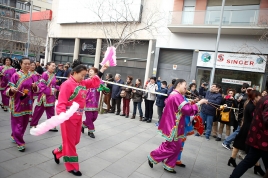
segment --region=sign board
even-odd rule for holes
[[[244,71],[258,72],[263,73],[265,72],[266,62],[266,58],[265,56],[255,55],[250,55],[231,53],[218,53],[216,65],[216,68],[223,69],[235,70]],[[198,55],[197,66],[203,67],[207,67],[212,68],[214,63],[214,57],[215,53],[214,52],[200,51]]]
[[[230,79],[222,78],[222,83],[234,84],[239,85],[243,85],[243,83],[248,83],[250,87],[251,85],[251,81],[247,81],[239,80]]]
[[[96,40],[86,39],[85,40],[81,39],[80,42],[80,51],[79,55],[80,54],[95,55],[96,49],[96,45],[97,41]]]
[[[45,11],[37,12],[33,12],[32,15],[32,21],[38,21],[47,20],[51,20],[52,18],[52,12],[51,10],[47,10]],[[30,13],[26,13],[28,14],[21,14],[20,17],[20,22],[29,22],[30,17]]]
[[[173,65],[173,70],[177,70],[177,65]]]
[[[153,68],[153,74],[155,77],[157,70],[157,68]]]

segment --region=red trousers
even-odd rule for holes
[[[76,146],[79,142],[80,140],[82,121],[82,115],[79,115],[75,113],[70,119],[61,124],[62,141],[62,145],[58,148],[55,149],[54,152],[59,160],[62,156],[65,163],[66,170],[69,171],[74,170],[79,171],[78,154],[77,156],[76,150]]]
[[[123,114],[127,115],[128,116],[129,115],[130,107],[130,99],[127,99],[123,98]]]

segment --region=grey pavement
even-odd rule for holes
[[[177,175],[166,173],[163,169],[161,162],[152,169],[148,166],[147,159],[149,152],[158,147],[164,140],[161,136],[156,133],[157,129],[155,125],[156,119],[151,123],[140,122],[137,118],[133,120],[111,114],[104,114],[99,116],[95,124],[96,130],[95,135],[95,139],[90,138],[86,133],[81,135],[81,139],[77,147],[80,165],[80,169],[84,178],[119,178],[123,177],[138,178],[189,178],[228,178],[234,167],[227,166],[227,162],[232,152],[227,150],[221,146],[221,142],[217,142],[212,139],[208,142],[202,137],[189,136],[186,141],[182,157],[183,164],[186,164],[186,168],[176,167]],[[61,137],[60,132],[56,133],[49,132],[39,136],[33,136],[29,134],[29,126],[24,136],[26,143],[26,151],[23,153],[17,151],[16,145],[9,140],[10,136],[10,114],[0,110],[0,178],[62,178],[75,177],[66,171],[62,162],[58,166],[54,161],[51,151],[61,144]],[[253,169],[249,169],[243,178],[261,177],[253,174]],[[44,113],[41,122],[45,120],[46,116]],[[241,160],[237,159],[237,163]]]

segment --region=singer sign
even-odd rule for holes
[[[266,57],[265,56],[253,55],[237,54],[233,53],[218,53],[217,57],[216,68],[223,69],[235,70],[244,71],[260,72],[263,73],[265,72],[266,61]],[[214,57],[215,53],[214,52],[200,51],[198,57],[197,66],[204,67],[208,67],[212,68],[214,63]]]

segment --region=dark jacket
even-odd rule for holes
[[[193,90],[188,90],[192,93],[188,94],[187,92],[186,98],[192,99],[196,99],[199,95],[199,92],[197,90],[191,91]]]
[[[205,97],[208,101],[209,102],[219,105],[221,104],[222,100],[222,95],[219,93],[213,93],[209,91],[207,91]],[[202,113],[212,116],[215,116],[216,114],[216,108],[212,106],[209,104],[203,104],[201,110]]]
[[[111,84],[107,84],[107,86],[110,90],[111,92],[112,90],[113,85]],[[109,78],[107,81],[112,82],[114,82],[114,79],[113,78]]]
[[[43,72],[43,68],[40,66],[39,65],[36,69],[36,72],[40,74],[41,76]]]
[[[131,88],[121,87],[121,91],[122,90],[126,91],[126,95],[125,99],[131,99],[131,93],[132,89]],[[124,85],[133,86],[133,84],[132,83],[128,84],[127,83]]]
[[[246,143],[251,146],[257,149],[262,150],[268,152],[268,107],[268,96],[263,96],[256,105],[256,107],[254,113],[253,120],[251,124],[251,126],[248,133],[247,141]]]
[[[112,99],[121,99],[120,95],[121,91],[121,86],[116,85],[112,85]],[[120,79],[117,83],[115,80],[115,83],[124,84],[124,82]]]
[[[222,111],[225,112],[229,112],[229,122],[225,122],[221,120],[221,116],[220,115],[220,119],[219,121],[230,126],[232,126],[236,125],[235,122],[237,122],[235,116],[234,112],[233,110],[229,108],[226,108]],[[223,106],[225,103],[228,107],[232,107],[237,108],[237,102],[234,98],[233,100],[231,99],[223,99],[222,102]]]
[[[142,102],[143,98],[142,100],[143,91],[139,90],[136,90],[136,92],[134,94],[132,89],[132,98],[133,102]],[[137,88],[141,88],[142,89],[143,88],[142,85],[136,86],[138,85],[134,86]]]
[[[157,94],[156,105],[156,106],[161,107],[165,107],[165,100],[167,97],[168,96],[158,95]],[[165,94],[167,94],[168,90],[167,88],[162,88],[157,91],[157,92]]]
[[[174,89],[172,85],[168,90],[167,95],[168,93],[168,97],[170,94],[173,90]]]
[[[204,87],[200,87],[199,90],[199,95],[205,97],[207,92],[207,91]]]

